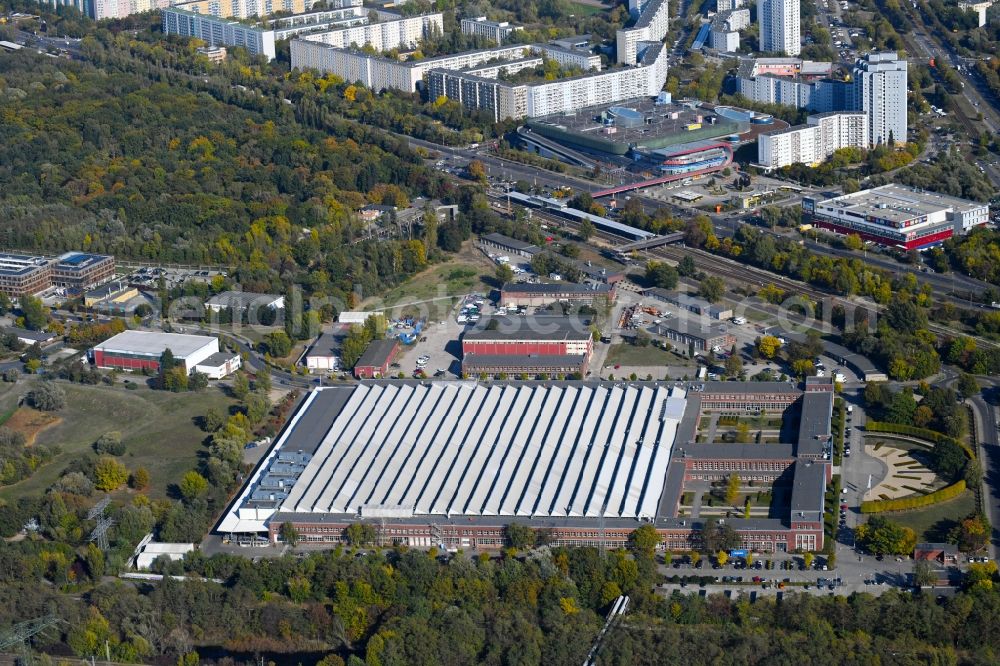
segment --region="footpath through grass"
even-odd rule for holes
[[[66,407],[56,413],[63,421],[37,434],[36,444],[61,447],[61,453],[39,469],[29,478],[16,484],[0,488],[0,499],[11,501],[21,497],[41,495],[56,481],[69,463],[75,458],[92,453],[92,443],[109,431],[120,431],[128,451],[119,458],[130,471],[138,467],[149,470],[151,481],[148,493],[152,498],[166,497],[167,486],[178,482],[185,471],[196,467],[207,436],[198,426],[198,419],[212,406],[225,414],[236,403],[214,385],[200,393],[173,393],[148,389],[126,390],[120,385],[115,387],[82,385],[59,382],[67,397]],[[29,390],[32,380],[17,383],[17,396]],[[4,393],[0,398],[0,413],[4,412],[8,396]]]

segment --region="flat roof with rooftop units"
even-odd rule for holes
[[[826,200],[803,197],[804,218],[820,227],[847,234],[856,233],[863,239],[884,245],[909,249],[923,248],[969,232],[973,228],[987,224],[989,220],[989,205],[916,188],[895,184],[888,184]]]
[[[724,117],[694,101],[674,103],[651,97],[628,100],[613,104],[582,108],[570,113],[561,113],[530,119],[525,123],[531,130],[553,140],[597,152],[623,156],[634,148],[641,150],[654,150],[705,139],[716,139],[749,131],[749,122],[739,122]]]

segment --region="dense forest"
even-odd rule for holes
[[[234,278],[248,289],[284,291],[291,283],[303,284],[308,294],[348,299],[357,284],[369,295],[406,278],[442,250],[453,249],[470,233],[462,221],[421,229],[425,246],[416,249],[409,241],[364,242],[354,212],[370,202],[405,207],[416,197],[439,198],[468,209],[472,191],[465,192],[424,165],[423,157],[396,136],[349,121],[294,92],[305,84],[264,76],[262,68],[233,62],[234,76],[290,87],[288,91],[252,89],[221,75],[199,78],[183,71],[200,66],[190,46],[136,41],[101,31],[83,40],[88,62],[51,59],[26,51],[0,59],[0,211],[6,222],[0,230],[0,245],[43,252],[86,249],[139,260],[238,266]],[[363,95],[340,82],[327,96]],[[309,94],[318,95],[331,81],[308,81]],[[285,104],[286,95],[293,96],[302,104]]]
[[[218,580],[165,581],[152,585],[102,581],[103,563],[91,547],[82,558],[50,544],[25,542],[0,548],[0,625],[54,611],[68,623],[37,643],[39,648],[56,654],[105,655],[121,661],[145,661],[160,656],[183,663],[212,660],[225,664],[252,660],[259,654],[276,662],[363,666],[580,664],[601,627],[609,602],[622,592],[632,595],[633,609],[604,642],[596,663],[629,666],[660,664],[760,664],[812,662],[818,664],[991,664],[1000,648],[1000,595],[986,579],[949,599],[890,591],[877,598],[863,593],[845,597],[786,594],[783,599],[731,600],[719,594],[662,596],[652,593],[652,561],[640,548],[601,555],[596,549],[544,549],[523,555],[438,557],[434,552],[391,550],[358,555],[343,550],[256,562],[241,557],[196,555],[164,569]],[[61,594],[52,583],[75,594]]]

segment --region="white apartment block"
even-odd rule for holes
[[[858,60],[853,71],[854,108],[866,112],[869,119],[869,142],[873,145],[890,142],[903,143],[907,140],[908,121],[907,116],[907,82],[908,68],[907,61],[899,58],[895,52],[870,53],[866,58]]]
[[[995,0],[987,0],[983,1],[975,0],[959,0],[958,7],[963,10],[976,12],[978,19],[978,27],[984,27],[987,22],[987,12],[993,5]]]
[[[812,115],[807,118],[807,124],[762,134],[758,138],[758,163],[765,168],[779,168],[798,163],[815,165],[830,157],[837,150],[845,148],[869,149],[868,132],[868,118],[866,114],[857,112],[833,112]]]
[[[719,29],[713,28],[710,34],[710,48],[722,53],[733,53],[739,50],[740,38],[739,32],[726,30],[724,27]]]
[[[162,11],[162,25],[164,34],[198,38],[211,46],[239,46],[245,48],[251,55],[265,55],[270,61],[276,57],[274,31],[247,25],[230,20],[217,18],[175,8],[167,8]]]
[[[649,0],[641,6],[641,13],[632,27],[616,31],[616,58],[618,63],[633,65],[637,63],[639,58],[640,46],[641,42],[662,42],[669,28],[668,0]]]
[[[710,48],[723,53],[734,53],[739,49],[740,41],[739,31],[750,26],[750,10],[745,8],[717,13],[712,19],[709,43]]]
[[[581,50],[564,49],[550,44],[520,45],[473,51],[406,62],[378,57],[355,51],[347,50],[307,38],[290,40],[291,64],[293,69],[315,69],[336,74],[347,81],[359,82],[375,91],[395,89],[414,93],[431,69],[466,70],[497,60],[509,62],[520,61],[535,55],[540,55],[556,61],[563,66],[578,67],[586,71],[596,71],[601,69],[600,57]]]
[[[749,8],[743,8],[720,13],[724,18],[724,22],[727,28],[731,31],[738,31],[749,28],[751,21]]]
[[[483,77],[484,70],[462,71],[435,69],[428,72],[427,79],[428,94],[432,99],[443,96],[459,101],[466,109],[489,110],[497,121],[509,118],[533,117],[568,111],[587,106],[612,103],[631,98],[656,96],[662,89],[667,77],[668,51],[662,44],[654,44],[646,48],[642,62],[636,67],[618,69],[553,81],[515,85]]]
[[[802,108],[810,108],[815,90],[815,85],[810,82],[767,75],[763,75],[750,78],[740,76],[737,80],[739,94],[750,100],[770,104],[780,104]]]
[[[211,46],[242,46],[254,55],[264,55],[270,59],[275,58],[275,42],[290,38],[296,35],[334,26],[348,26],[367,23],[367,14],[362,7],[358,6],[278,18],[271,21],[270,29],[264,29],[257,25],[248,25],[228,19],[196,13],[175,7],[165,8],[162,13],[162,25],[164,34],[173,34],[201,39]]]
[[[764,52],[783,53],[787,55],[798,55],[801,51],[800,0],[757,0],[757,13],[759,25],[759,32],[760,50]]]
[[[83,2],[85,13],[95,20],[123,18],[132,15],[163,8],[169,6],[169,0],[93,0],[93,2]],[[92,6],[92,12],[87,11]]]
[[[745,6],[747,0],[716,0],[716,11],[721,13],[722,12],[734,10]]]
[[[324,43],[299,38],[290,41],[291,67],[299,70],[312,69],[333,73],[348,81],[361,83],[376,92],[386,89],[394,89],[415,93],[428,72],[433,69],[455,70],[476,67],[492,60],[514,61],[524,59],[532,54],[532,45],[520,45],[467,52],[406,62],[369,55],[361,52],[341,49]]]
[[[270,15],[277,12],[286,12],[294,15],[309,12],[316,0],[191,0],[172,4],[176,8],[219,18],[245,19]],[[329,9],[333,10],[354,7],[361,8],[362,0],[329,0],[326,4]]]
[[[647,48],[642,62],[635,68],[618,69],[557,81],[529,85],[527,112],[527,117],[535,117],[639,97],[655,97],[662,89],[667,77],[669,52],[661,42]]]
[[[378,12],[380,20],[386,17],[397,17],[392,19],[364,25],[308,34],[303,36],[304,40],[323,43],[336,48],[345,49],[353,46],[360,47],[369,45],[377,51],[386,51],[398,48],[415,48],[421,40],[433,34],[440,34],[443,30],[443,17],[441,12],[410,17],[403,17],[385,12]]]
[[[347,81],[360,83],[376,92],[387,89],[415,92],[424,75],[424,70],[411,64],[385,58],[370,56],[364,53],[335,48],[321,42],[309,41],[299,38],[289,41],[292,68],[303,70],[310,69],[333,73]]]
[[[531,48],[536,52],[549,59],[555,61],[564,67],[575,67],[587,71],[598,71],[602,69],[602,65],[600,56],[583,49],[567,49],[549,44],[534,44]]]
[[[461,20],[460,25],[462,34],[475,35],[488,39],[500,45],[504,44],[516,30],[522,30],[522,26],[514,25],[507,22],[498,22],[490,21],[485,17],[479,17],[475,18],[465,18]]]

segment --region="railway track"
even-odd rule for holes
[[[746,284],[749,276],[757,279],[760,286],[769,283],[793,293],[805,296],[816,303],[832,298],[834,305],[855,309],[863,307],[881,314],[885,308],[872,302],[862,302],[826,291],[803,282],[762,269],[737,262],[731,259],[716,256],[706,251],[694,248],[671,246],[664,246],[641,251],[636,254],[651,259],[666,259],[678,262],[685,256],[692,256],[698,268],[738,283]],[[964,332],[936,322],[928,322],[927,329],[938,336],[948,337],[969,336],[984,347],[1000,348],[1000,344],[977,335]],[[564,227],[574,230],[579,226],[577,222],[543,211],[533,209],[532,215],[558,227]],[[634,240],[603,230],[597,230],[594,236],[603,240],[611,247]],[[941,296],[956,301],[961,301],[956,296],[946,294]]]
[[[861,302],[824,291],[793,279],[713,255],[703,250],[688,248],[665,247],[654,250],[649,253],[660,258],[667,258],[678,261],[685,256],[693,256],[696,266],[724,278],[746,283],[748,275],[759,276],[761,287],[766,281],[786,290],[803,295],[817,302],[829,299],[846,308],[856,308],[863,307],[881,314],[885,308],[872,302]],[[976,335],[971,335],[936,322],[928,322],[927,329],[938,336],[951,337],[965,336],[973,338],[977,343],[990,348],[1000,347],[996,342]]]

